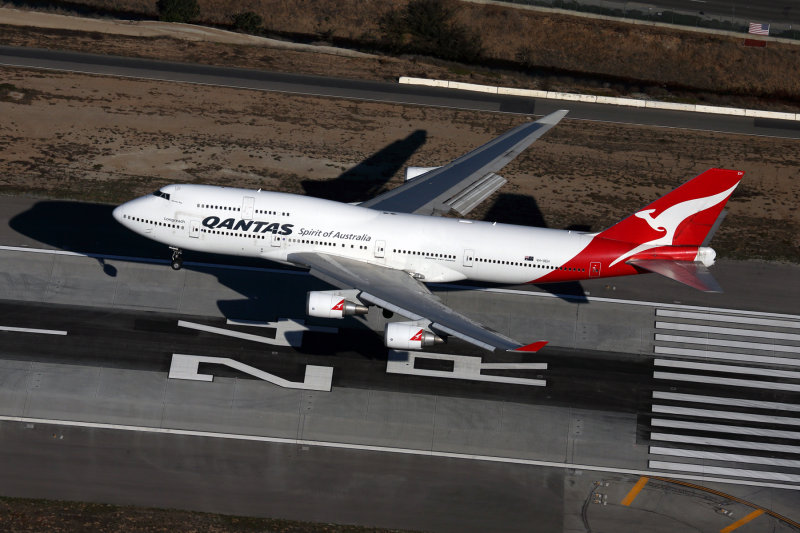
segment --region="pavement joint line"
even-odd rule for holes
[[[378,452],[469,460],[476,461],[592,471],[655,477],[677,478],[707,482],[795,490],[800,490],[800,484],[787,484],[700,475],[652,471],[570,463],[462,453],[371,445],[262,436],[191,430],[79,421],[0,415],[0,421],[48,424],[67,426],[161,434],[214,438],[282,444],[288,444],[328,448]]]
[[[477,287],[457,284],[429,283],[429,287],[448,289],[469,289],[477,291],[504,294],[514,294],[533,297],[571,299],[644,306],[658,308],[681,309],[710,312],[724,314],[737,314],[766,317],[785,318],[800,320],[800,315],[795,315],[747,310],[728,309],[659,302],[641,301],[599,297],[569,295],[488,287]],[[170,260],[162,259],[154,259],[91,253],[85,253],[12,246],[0,246],[0,251],[24,252],[61,255],[99,259],[105,259],[155,264],[169,264]],[[309,275],[307,271],[290,270],[196,262],[184,262],[184,266],[238,270],[294,275]]]
[[[724,405],[747,407],[777,410],[795,411],[800,412],[800,404],[794,404],[746,399],[711,396],[668,392],[662,391],[653,391],[651,396],[655,399],[702,403],[712,403]]]
[[[764,389],[773,390],[780,390],[800,392],[800,385],[777,382],[730,378],[712,376],[689,374],[683,374],[671,372],[660,372],[656,371],[653,375],[654,379],[658,379],[684,381],[699,383],[706,383]]]
[[[0,326],[0,331],[16,332],[29,333],[41,334],[60,335],[66,335],[69,333],[67,331],[43,329],[29,328],[13,327],[7,326]]]
[[[771,369],[756,367],[749,367],[737,365],[727,365],[710,363],[665,359],[654,359],[654,366],[664,367],[689,369],[738,374],[745,374],[757,376],[780,377],[792,379],[800,379],[800,372],[788,370]]]

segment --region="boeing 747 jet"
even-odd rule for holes
[[[507,284],[562,282],[654,272],[704,291],[721,291],[708,270],[717,255],[707,244],[723,217],[723,207],[742,178],[743,171],[710,169],[607,229],[597,233],[528,227],[437,216],[449,213],[463,216],[506,182],[497,172],[567,115],[563,109],[516,128],[444,166],[430,169],[411,169],[404,184],[357,205],[291,194],[203,185],[168,185],[150,195],[130,201],[114,209],[114,218],[129,229],[172,248],[172,268],[182,268],[181,250],[255,257],[308,269],[311,274],[336,288],[329,291],[311,291],[306,295],[308,315],[336,319],[365,313],[374,305],[407,318],[405,322],[390,322],[385,327],[385,346],[397,349],[417,349],[439,343],[452,336],[489,350],[538,351],[547,341],[516,340],[491,329],[443,304],[425,284],[468,280]]]

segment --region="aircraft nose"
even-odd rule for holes
[[[112,212],[112,217],[113,215],[114,219],[121,223],[122,223],[122,209],[123,205],[116,207]]]

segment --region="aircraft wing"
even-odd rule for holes
[[[525,345],[490,329],[476,321],[465,316],[448,307],[423,284],[405,272],[351,259],[325,254],[305,252],[289,254],[287,259],[294,264],[310,268],[310,274],[340,289],[356,289],[361,291],[358,298],[414,320],[430,320],[430,329],[436,332],[454,336],[488,350],[504,350],[537,351],[547,342],[541,342]]]
[[[428,172],[398,187],[358,205],[384,211],[424,214],[446,214],[453,208],[463,214],[474,206],[500,187],[506,181],[494,174],[506,165],[541,136],[560,121],[569,111],[559,110],[544,117],[537,121],[523,124],[446,165]]]

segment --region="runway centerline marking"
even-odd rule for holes
[[[67,335],[68,331],[56,330],[42,329],[0,326],[0,331],[16,332],[29,333],[39,334],[60,335]]]
[[[688,474],[677,472],[640,470],[561,462],[544,461],[528,459],[449,452],[424,449],[401,448],[371,445],[275,437],[153,427],[91,422],[0,415],[0,421],[49,424],[68,426],[162,434],[213,438],[308,446],[424,456],[487,462],[604,472],[652,477],[663,477],[696,480],[713,483],[723,483],[794,490],[800,490],[800,484],[780,483],[741,479]]]

